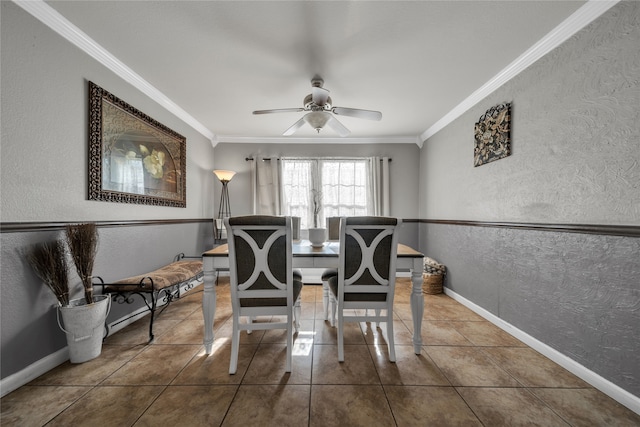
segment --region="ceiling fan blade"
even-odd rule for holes
[[[255,115],[266,114],[276,113],[293,112],[301,112],[305,110],[302,108],[286,108],[284,109],[277,109],[263,110],[259,110],[253,111],[254,116]]]
[[[282,134],[285,136],[290,136],[303,126],[305,123],[304,117],[297,121]]]
[[[358,109],[339,107],[335,107],[331,110],[334,114],[341,115],[370,120],[379,121],[382,117],[382,113],[378,111]]]
[[[330,116],[326,124],[339,134],[339,136],[344,137],[350,134],[350,131],[341,123],[333,116]]]
[[[324,106],[324,105],[327,101],[329,97],[329,93],[330,91],[321,87],[312,87],[312,100],[316,105],[320,106]]]

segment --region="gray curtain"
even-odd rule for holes
[[[372,183],[371,185],[374,203],[373,204],[374,215],[389,216],[390,214],[390,197],[389,164],[390,160],[389,157],[371,157],[371,177]]]
[[[259,156],[255,156],[251,163],[252,195],[252,202],[253,214],[260,215],[281,215],[281,199],[280,178],[281,174],[280,169],[280,163],[277,158],[270,159]]]

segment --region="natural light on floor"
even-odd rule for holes
[[[316,333],[313,331],[304,331],[300,330],[295,338],[293,347],[292,352],[292,356],[308,356],[311,352],[313,348],[314,337]]]

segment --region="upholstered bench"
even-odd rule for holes
[[[94,276],[102,282],[95,284],[103,287],[103,293],[110,293],[114,302],[130,304],[134,302],[133,295],[140,295],[151,314],[149,330],[149,343],[154,339],[153,326],[159,300],[162,304],[158,315],[175,299],[180,298],[181,289],[188,290],[203,282],[203,272],[202,261],[200,257],[185,257],[183,253],[175,257],[173,262],[154,271],[120,280],[113,283],[104,283],[100,277]]]

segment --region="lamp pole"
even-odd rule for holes
[[[219,242],[222,240],[223,228],[224,226],[223,219],[231,216],[230,202],[229,199],[228,184],[235,174],[235,171],[221,170],[214,170],[213,172],[220,181],[222,185],[222,190],[217,218],[215,221],[215,240]]]

